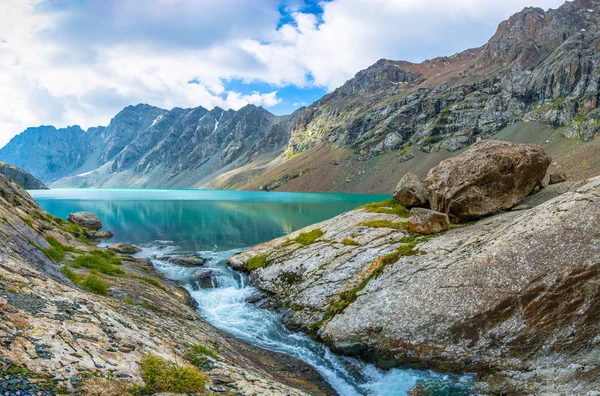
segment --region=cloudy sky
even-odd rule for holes
[[[164,108],[205,106],[237,109],[248,103],[260,105],[277,114],[286,114],[319,98],[380,58],[420,61],[436,56],[447,55],[484,44],[502,20],[526,6],[557,8],[563,0],[181,0],[1,0],[0,5],[0,147],[28,126],[53,125],[60,127],[76,124],[85,127],[107,124],[112,116],[128,104],[147,103]]]

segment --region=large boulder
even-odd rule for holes
[[[428,191],[426,187],[419,177],[411,173],[406,173],[399,182],[394,193],[394,199],[406,208],[419,207],[426,205],[429,199],[428,196]]]
[[[449,218],[447,214],[438,212],[432,210],[421,208],[413,208],[410,212],[410,216],[408,220],[408,227],[414,232],[422,234],[433,234],[448,230],[450,226]]]
[[[68,215],[68,222],[75,224],[88,229],[96,231],[101,229],[103,226],[102,222],[99,217],[92,213],[88,212],[76,212]]]
[[[443,161],[430,171],[425,181],[430,193],[430,201],[431,209],[448,214],[461,220],[472,220],[510,208],[519,203],[541,183],[551,162],[550,158],[540,146],[499,141],[483,141],[475,144],[459,156]]]
[[[157,259],[164,261],[177,265],[185,267],[191,267],[202,266],[205,262],[204,258],[200,258],[193,256],[162,256]]]

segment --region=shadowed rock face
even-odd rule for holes
[[[27,172],[17,167],[0,162],[0,173],[12,180],[16,182],[20,185],[25,189],[32,190],[40,190],[49,189],[43,183]]]
[[[532,192],[534,188],[540,185],[551,162],[550,158],[540,146],[496,141],[484,141],[475,144],[462,154],[442,162],[430,171],[425,181],[430,193],[430,201],[431,209],[448,214],[462,221],[475,219],[510,208],[519,203]]]
[[[371,213],[359,209],[297,232],[320,228],[324,235],[308,247],[290,243],[295,234],[263,244],[229,259],[232,267],[243,268],[250,257],[266,254],[266,266],[250,272],[251,284],[269,293],[269,301],[280,310],[287,326],[308,330],[339,352],[372,360],[382,366],[408,366],[479,374],[477,387],[484,393],[513,392],[542,394],[546,392],[583,393],[600,387],[600,373],[596,363],[600,355],[597,339],[600,335],[600,290],[596,282],[600,272],[600,176],[572,186],[567,192],[550,200],[540,199],[532,209],[506,213],[451,230],[434,238],[412,237],[396,223],[405,221],[394,215]],[[349,246],[339,243],[345,238],[353,238],[359,246]]]

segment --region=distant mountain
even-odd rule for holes
[[[242,166],[251,161],[271,161],[280,154],[289,141],[292,116],[277,117],[262,108],[249,105],[237,111],[217,108],[210,111],[202,107],[191,109],[176,108],[169,111],[143,104],[127,107],[114,117],[107,127],[90,128],[87,132],[77,126],[61,129],[49,127],[30,128],[14,138],[0,152],[0,158],[22,167],[54,186],[93,187],[195,187],[223,172]]]
[[[117,115],[106,128],[93,128],[85,132],[76,126],[58,130],[51,127],[30,128],[12,140],[0,153],[0,159],[24,168],[42,180],[57,186],[174,187],[192,187],[326,191],[371,192],[390,192],[406,170],[424,173],[438,162],[478,140],[500,135],[507,139],[546,142],[551,134],[590,143],[600,130],[600,31],[600,0],[573,0],[554,10],[528,7],[500,24],[495,34],[486,45],[451,56],[433,59],[419,64],[382,59],[315,103],[288,116],[277,117],[263,109],[251,105],[237,111],[205,108],[164,110],[146,105],[130,106]],[[562,155],[565,147],[573,144],[555,143],[557,149],[548,148],[553,155]]]
[[[40,190],[49,189],[43,183],[27,172],[17,167],[0,162],[0,174],[5,176],[17,183],[24,188],[30,190]]]

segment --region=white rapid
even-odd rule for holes
[[[361,395],[406,395],[409,390],[414,387],[419,379],[455,382],[457,379],[426,371],[392,369],[388,371],[383,371],[370,364],[333,354],[327,347],[314,341],[302,333],[293,333],[287,330],[275,314],[267,310],[258,308],[245,300],[257,291],[247,284],[246,276],[232,270],[225,264],[225,260],[240,250],[196,252],[199,256],[208,260],[202,268],[210,268],[213,272],[213,289],[201,289],[196,286],[193,275],[199,268],[181,267],[156,258],[170,254],[188,254],[192,252],[181,252],[175,247],[166,245],[169,241],[160,241],[162,246],[148,246],[138,256],[150,258],[153,262],[155,267],[167,277],[184,284],[198,303],[200,314],[209,322],[220,329],[250,343],[271,350],[287,354],[309,363],[322,375],[339,394],[344,396]],[[467,376],[458,381],[469,381]],[[453,392],[445,394],[458,394]]]

